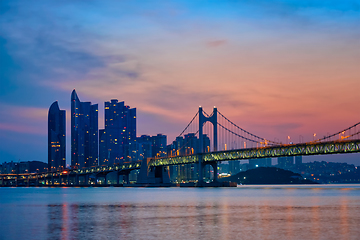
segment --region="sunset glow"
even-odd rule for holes
[[[103,127],[104,102],[114,98],[137,108],[138,135],[163,133],[167,135],[169,143],[183,130],[201,105],[205,111],[212,112],[213,105],[234,122],[245,129],[270,140],[290,141],[312,141],[315,135],[319,137],[340,131],[360,121],[359,95],[360,83],[360,3],[355,1],[165,1],[1,1],[0,6],[0,85],[0,161],[34,160],[47,161],[46,143],[47,139],[47,108],[57,99],[61,108],[67,111],[67,136],[70,137],[70,92],[75,88],[82,100],[99,104],[99,128]],[[20,141],[22,150],[17,149]]]

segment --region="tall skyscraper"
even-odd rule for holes
[[[66,112],[65,110],[60,110],[57,100],[49,107],[48,118],[48,171],[54,171],[62,169],[66,167],[66,141],[65,137],[66,131],[66,124],[65,120]]]
[[[79,168],[95,166],[98,166],[98,104],[91,104],[91,102],[81,102],[78,97],[74,88],[71,97],[71,166]]]
[[[115,98],[109,102],[105,102],[105,129],[100,130],[101,134],[100,139],[100,165],[109,165],[117,163],[120,163],[131,160],[130,153],[130,144],[136,140],[136,108],[131,108],[123,103],[125,102],[119,102]]]
[[[109,160],[110,156],[109,155],[110,153],[107,148],[107,143],[106,145],[107,138],[105,129],[99,129],[99,165],[101,166],[105,165],[109,165]]]
[[[166,157],[167,155],[167,136],[162,134],[157,134],[156,136],[152,136],[151,138],[152,144],[152,156],[155,157]]]

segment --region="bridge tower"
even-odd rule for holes
[[[199,142],[200,142],[199,146],[200,150],[199,163],[199,183],[200,185],[203,181],[203,168],[204,166],[202,158],[202,153],[204,153],[204,144],[203,127],[206,122],[208,122],[212,123],[213,127],[213,151],[217,151],[218,142],[217,129],[217,108],[215,107],[214,106],[212,114],[208,117],[204,115],[202,107],[200,105],[199,110]],[[216,171],[214,168],[214,175],[217,171],[217,168]]]

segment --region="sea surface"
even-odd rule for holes
[[[113,187],[101,188],[48,188],[44,187],[16,188],[0,188],[0,239],[164,239],[322,239],[360,239],[360,185],[248,185],[235,188],[117,188]]]

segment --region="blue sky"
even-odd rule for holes
[[[67,110],[68,120],[70,115],[70,96],[72,89],[76,89],[81,100],[99,103],[99,126],[103,126],[103,102],[116,98],[138,109],[138,135],[162,133],[167,134],[170,141],[184,128],[200,105],[210,110],[215,104],[219,110],[245,129],[270,139],[284,139],[289,135],[296,139],[301,135],[309,141],[315,131],[319,135],[336,132],[360,121],[358,102],[360,49],[360,1],[73,1],[0,1],[0,161],[36,160],[47,161],[47,111],[52,102],[58,100],[61,109]]]

